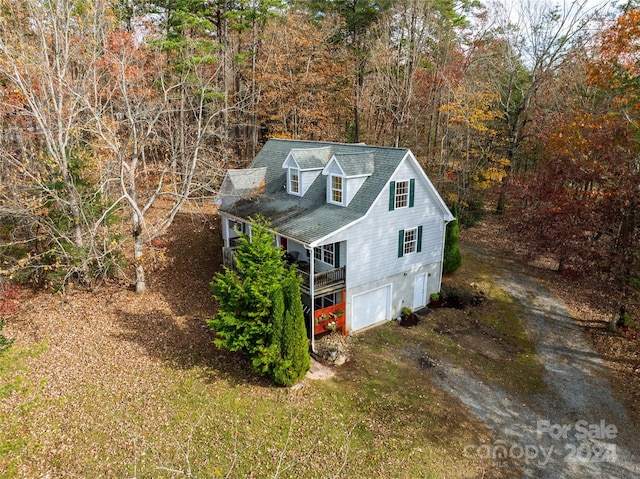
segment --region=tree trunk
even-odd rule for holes
[[[610,332],[617,332],[618,326],[618,322],[621,317],[622,313],[624,310],[624,295],[622,292],[619,297],[614,306],[608,328]]]
[[[144,243],[142,233],[143,233],[144,217],[133,207],[131,214],[132,231],[134,252],[135,276],[135,288],[137,293],[144,293],[146,290],[145,274],[143,262],[144,260],[143,255]]]
[[[360,96],[363,83],[363,78],[364,74],[362,66],[358,66],[356,86],[354,94],[354,99],[355,103],[354,108],[354,120],[353,143],[360,143]]]
[[[146,284],[144,267],[143,262],[143,244],[139,235],[136,237],[134,237],[134,261],[136,266],[135,271],[135,285],[137,293],[144,293],[146,290]]]

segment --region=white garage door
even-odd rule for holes
[[[390,308],[391,298],[391,284],[353,297],[352,306],[352,331],[356,331],[379,322],[389,319],[391,314]]]

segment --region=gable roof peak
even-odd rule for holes
[[[321,146],[323,147],[303,148],[291,148],[283,166],[285,167],[289,166],[289,159],[292,158],[301,170],[318,169],[322,169],[328,162],[331,156],[331,148],[328,146]]]
[[[363,176],[369,176],[375,172],[375,152],[372,150],[364,150],[364,151],[341,153],[337,153],[333,155],[331,161],[335,161],[340,166],[346,177]],[[329,166],[325,167],[325,172]]]

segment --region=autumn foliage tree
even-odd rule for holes
[[[506,41],[495,42],[502,52],[500,61],[495,63],[493,75],[500,83],[500,87],[503,119],[507,127],[508,144],[505,156],[508,161],[496,207],[497,212],[501,213],[505,210],[511,171],[517,172],[518,161],[527,142],[528,132],[532,117],[545,86],[552,82],[556,73],[566,60],[571,58],[573,51],[581,46],[588,37],[585,33],[600,14],[600,8],[590,6],[586,0],[578,0],[561,5],[553,2],[541,1],[532,2],[528,1],[517,2],[515,6],[518,20],[514,24],[512,12],[504,5],[498,18],[498,27],[494,33]]]
[[[11,279],[23,281],[32,279],[60,286],[71,280],[90,284],[106,275],[117,262],[112,247],[108,224],[112,214],[104,188],[108,181],[102,174],[100,159],[82,128],[87,119],[83,97],[89,92],[95,69],[94,54],[110,24],[102,2],[96,2],[91,9],[76,8],[67,2],[21,2],[1,1],[2,17],[0,24],[0,73],[2,133],[0,144],[2,160],[0,191],[0,221],[3,227],[2,241],[3,271]]]
[[[639,131],[640,110],[637,65],[629,59],[636,55],[640,38],[640,12],[629,11],[613,26],[595,41],[590,58],[583,67],[588,87],[576,89],[570,101],[571,107],[550,117],[546,127],[549,133],[542,139],[544,158],[535,173],[521,176],[513,192],[521,199],[522,208],[517,212],[521,235],[528,239],[533,251],[555,257],[559,271],[569,267],[577,273],[594,275],[614,285],[617,291],[611,322],[614,326],[621,307],[627,309],[637,302],[640,252],[638,246],[640,238],[640,162]]]
[[[502,153],[507,142],[498,122],[500,115],[498,108],[498,94],[490,90],[487,85],[477,81],[460,84],[450,93],[451,100],[440,108],[447,125],[447,147],[445,173],[452,186],[445,191],[450,200],[460,204],[463,216],[473,203],[480,201],[486,191],[500,183],[506,174],[509,161]]]
[[[4,160],[0,193],[0,220],[13,227],[3,235],[7,275],[23,280],[44,277],[63,286],[72,280],[90,284],[120,266],[120,253],[126,245],[132,245],[136,291],[146,290],[145,267],[146,245],[167,230],[185,201],[208,194],[209,184],[224,174],[218,166],[217,120],[221,102],[217,86],[217,50],[206,27],[196,28],[192,16],[172,23],[171,37],[160,41],[142,41],[137,33],[121,27],[107,0],[92,2],[3,2],[0,48],[0,80],[5,93],[1,107],[3,134],[0,143]],[[129,230],[115,227],[116,218],[129,218]]]
[[[533,251],[554,255],[562,268],[590,262],[600,270],[622,275],[614,281],[624,297],[633,293],[637,252],[632,247],[637,235],[634,157],[638,133],[637,14],[631,3],[615,25],[592,23],[597,13],[583,0],[561,6],[525,1],[516,26],[507,6],[495,1],[483,6],[474,1],[360,0],[305,1],[291,4],[276,0],[214,2],[202,0],[100,0],[22,1],[0,0],[0,271],[12,279],[62,285],[78,281],[91,286],[116,270],[129,272],[138,292],[147,289],[146,265],[150,242],[166,231],[187,200],[212,196],[227,167],[245,164],[268,136],[331,141],[354,141],[411,147],[447,201],[458,203],[463,224],[473,206],[489,204],[499,182],[498,210],[505,205],[508,190],[519,203],[523,235],[530,235]],[[586,27],[603,30],[600,35],[583,35]],[[132,269],[119,268],[128,255]],[[581,48],[590,37],[590,50]]]
[[[216,62],[206,49],[190,48],[192,44],[182,45],[180,62],[174,69],[167,64],[172,55],[161,44],[138,45],[132,33],[116,32],[108,36],[105,50],[100,56],[92,95],[86,97],[85,107],[91,116],[85,128],[95,141],[95,147],[111,165],[111,174],[119,188],[112,189],[115,203],[122,203],[129,220],[135,266],[135,283],[137,292],[145,292],[146,280],[144,266],[146,245],[168,229],[179,210],[187,200],[200,196],[210,180],[223,173],[217,166],[213,140],[216,129],[215,119],[220,110],[218,93],[212,81],[216,73]],[[153,220],[149,219],[153,210]]]
[[[320,139],[330,141],[343,141],[345,136],[345,125],[349,117],[348,103],[351,90],[348,70],[346,66],[347,50],[333,40],[340,23],[331,19],[318,23],[312,23],[308,15],[300,12],[291,12],[284,18],[275,20],[266,27],[256,69],[256,85],[261,93],[258,120],[265,125],[269,135],[275,137],[301,139]]]
[[[603,126],[605,136],[594,149],[607,160],[603,166],[602,180],[598,183],[606,200],[606,211],[609,215],[611,243],[607,255],[611,277],[619,292],[611,322],[612,328],[619,308],[627,309],[631,301],[636,307],[640,290],[640,186],[640,72],[636,59],[640,51],[640,10],[631,9],[623,13],[612,27],[604,31],[596,41],[596,53],[587,66],[590,84],[594,85],[601,97],[602,109],[597,119]],[[607,138],[610,143],[606,145]]]

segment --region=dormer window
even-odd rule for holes
[[[340,176],[331,175],[331,180],[331,193],[330,191],[331,202],[339,204],[343,204],[343,184],[344,186],[343,178]]]
[[[329,147],[321,147],[323,148],[300,149],[292,148],[284,161],[282,167],[286,169],[286,190],[290,195],[299,196],[304,196],[313,184],[315,180],[321,173],[324,167],[329,160],[330,151]]]
[[[365,182],[374,173],[374,167],[373,154],[368,152],[333,155],[321,173],[327,177],[326,184],[326,202],[344,207],[348,206]]]
[[[289,192],[295,194],[300,194],[300,171],[292,167],[289,171]]]

